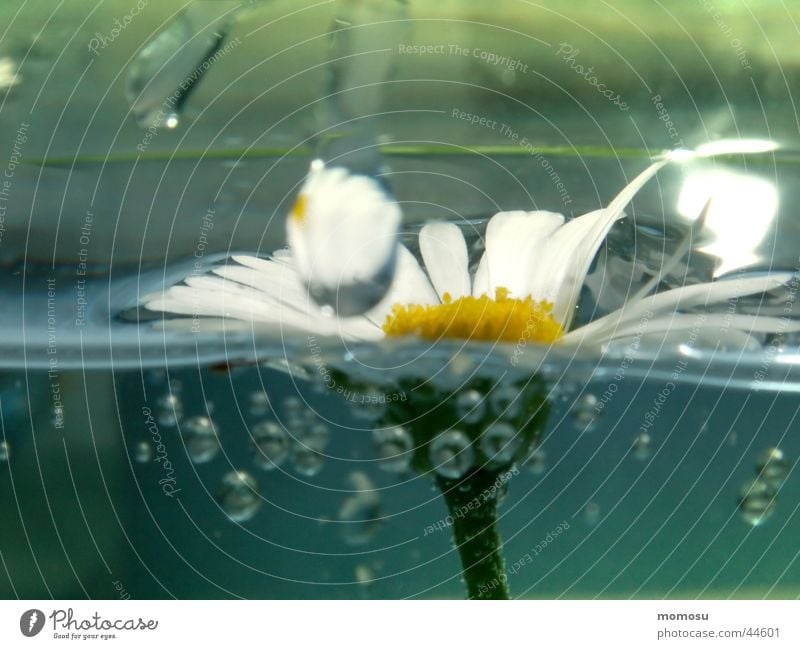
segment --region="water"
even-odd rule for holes
[[[679,34],[658,42],[676,69],[664,69],[640,33],[612,39],[625,61],[637,61],[638,78],[567,20],[604,32],[576,7],[548,26],[550,46],[541,43],[543,14],[520,15],[518,7],[494,2],[489,15],[449,24],[448,38],[465,46],[468,54],[380,56],[380,65],[337,66],[340,79],[322,64],[331,30],[345,18],[321,6],[289,16],[274,3],[250,8],[228,25],[222,15],[236,3],[215,2],[207,32],[223,27],[234,46],[201,75],[173,118],[151,133],[142,125],[210,50],[199,23],[165,21],[178,5],[166,2],[139,17],[96,53],[86,48],[131,7],[107,2],[88,18],[65,7],[44,27],[43,11],[9,1],[0,12],[14,28],[0,46],[0,168],[13,172],[11,188],[0,196],[0,296],[0,511],[4,512],[0,593],[3,597],[117,597],[115,581],[134,597],[378,598],[463,597],[459,559],[452,545],[452,524],[433,475],[458,480],[480,461],[521,463],[503,486],[498,521],[511,565],[566,522],[570,526],[509,581],[514,596],[537,598],[795,597],[798,589],[797,393],[800,389],[797,335],[753,336],[725,347],[714,332],[689,349],[685,340],[628,340],[591,353],[525,348],[519,365],[511,367],[509,347],[399,341],[380,346],[331,342],[315,356],[306,335],[230,326],[196,332],[175,322],[163,328],[136,307],[139,298],[240,251],[264,254],[284,245],[283,220],[318,145],[319,126],[338,114],[358,117],[387,170],[386,180],[403,203],[405,238],[416,252],[416,229],[432,217],[460,224],[476,264],[487,218],[499,209],[551,209],[577,215],[606,204],[657,150],[678,145],[652,99],[659,92],[685,146],[740,134],[779,141],[779,151],[669,167],[646,187],[601,250],[580,300],[579,324],[610,312],[654,276],[661,290],[726,274],[734,278],[797,267],[798,146],[791,88],[764,51],[783,58],[784,19],[760,12],[772,36],[769,49],[742,7],[731,6],[753,65],[748,73],[698,2],[673,10],[707,32],[707,55],[719,77],[713,82]],[[432,388],[457,415],[429,450],[437,473],[421,474],[413,459],[420,444],[408,422],[383,422],[400,405],[422,403]],[[551,411],[536,447],[518,458],[514,433],[525,412],[526,398],[518,386],[535,372],[546,384]],[[629,100],[629,112],[610,106],[554,52],[567,39]],[[183,27],[202,36],[160,73],[141,65],[151,38]],[[390,1],[384,15],[424,17],[400,35],[415,44],[440,42],[445,9],[404,7]],[[717,206],[687,256],[659,278],[702,205],[699,188],[716,188]],[[737,300],[736,311],[783,314],[790,295],[779,293]],[[341,56],[390,43],[385,26],[338,43]],[[360,377],[361,391],[343,395],[324,382],[319,364]],[[650,35],[656,9],[622,2],[632,23]],[[474,49],[506,55],[529,67],[512,71],[473,54]],[[332,85],[348,91],[335,106],[317,102]],[[493,128],[454,115],[453,110],[498,122]],[[560,191],[544,159],[567,188]],[[473,443],[464,431],[483,428]],[[732,304],[714,307],[723,319]]]

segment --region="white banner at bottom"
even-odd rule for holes
[[[584,643],[602,647],[800,647],[800,601],[553,601],[521,600],[505,602],[419,601],[128,601],[0,601],[0,647],[70,646],[148,647],[185,647],[188,640],[202,642],[204,647],[244,646],[291,647],[346,647],[350,649],[408,649],[412,647],[475,648],[537,647]]]

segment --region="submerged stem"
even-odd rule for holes
[[[440,476],[435,479],[444,497],[453,523],[454,542],[459,552],[469,599],[509,599],[509,593],[505,572],[505,563],[502,552],[503,545],[497,526],[497,483],[502,473],[484,469],[478,469],[461,480],[450,480]]]

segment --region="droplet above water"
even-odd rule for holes
[[[235,19],[236,13],[227,11],[226,3],[205,3],[192,4],[179,13],[153,38],[143,46],[135,56],[128,67],[125,85],[125,94],[139,125],[143,128],[176,127],[179,112],[185,104],[186,100],[208,70],[220,64],[221,50],[225,43],[227,33]]]
[[[488,427],[480,436],[479,443],[480,448],[490,467],[508,466],[512,464],[519,448],[521,439],[517,434],[516,429],[508,423],[502,422],[496,422]]]
[[[262,499],[258,492],[258,484],[254,477],[245,471],[233,471],[223,477],[221,487],[218,493],[218,502],[225,513],[233,522],[243,522],[251,520],[262,504]]]
[[[254,463],[263,470],[273,470],[282,464],[288,456],[290,448],[288,435],[280,425],[272,421],[267,421],[258,424],[252,428],[252,432],[254,451]]]
[[[180,426],[183,439],[190,460],[195,464],[202,464],[210,461],[221,451],[218,437],[212,421],[208,417],[202,416],[195,416],[182,421]]]
[[[432,440],[429,451],[430,455],[430,461],[433,466],[434,471],[444,478],[457,479],[465,475],[474,464],[474,451],[466,434],[458,430],[449,430],[442,433]]]
[[[763,480],[757,479],[743,485],[740,490],[738,500],[740,513],[744,521],[754,527],[762,525],[774,512],[776,499],[775,497],[776,491]]]
[[[384,429],[374,429],[373,434],[373,439],[376,449],[376,453],[378,460],[378,465],[382,470],[392,473],[402,473],[408,470],[412,459],[413,439],[408,429],[402,426],[395,426]]]

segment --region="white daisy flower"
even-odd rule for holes
[[[401,210],[376,178],[352,173],[342,167],[330,167],[316,159],[287,220],[287,239],[292,252],[293,266],[314,300],[328,311],[347,316],[359,314],[374,306],[385,295],[394,276],[398,231],[401,220]]]
[[[338,336],[348,340],[379,340],[389,336],[416,336],[428,339],[452,338],[491,341],[600,346],[614,340],[687,331],[696,327],[696,316],[680,312],[778,288],[793,279],[789,272],[690,285],[651,295],[658,278],[650,282],[619,309],[576,329],[571,327],[580,292],[597,251],[633,196],[674,156],[658,160],[626,186],[607,207],[567,221],[560,214],[546,211],[514,211],[497,213],[487,224],[484,253],[472,277],[466,243],[460,227],[448,222],[425,225],[418,234],[423,266],[405,246],[393,243],[387,227],[376,240],[370,231],[371,215],[386,201],[366,177],[352,177],[342,170],[329,170],[308,180],[289,220],[290,249],[277,251],[268,259],[240,254],[203,276],[191,277],[144,302],[148,309],[169,313],[241,320],[289,327],[322,336]],[[318,282],[323,291],[341,291],[341,282],[353,287],[372,274],[393,254],[395,272],[386,294],[374,307],[359,316],[334,315],[312,298],[308,287]],[[706,317],[704,327],[721,329],[737,342],[747,341],[751,333],[800,329],[797,323],[773,317],[726,313]],[[337,230],[333,211],[352,219]],[[342,250],[359,253],[353,258],[341,259]],[[388,220],[400,219],[397,211]]]

